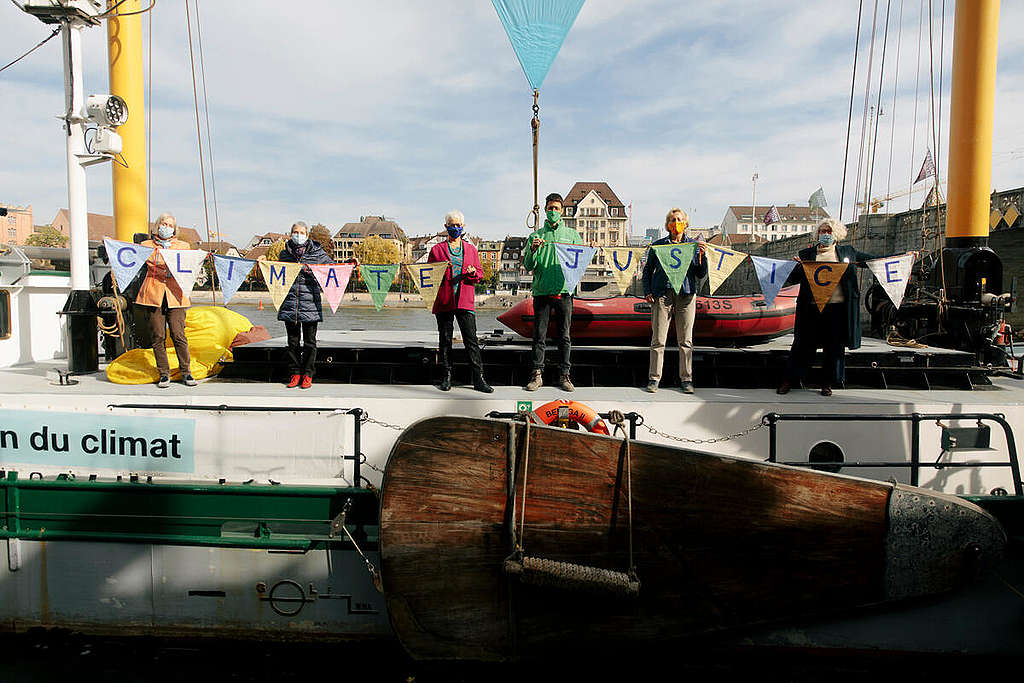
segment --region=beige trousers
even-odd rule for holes
[[[675,319],[676,335],[679,350],[679,373],[681,382],[692,381],[693,340],[693,331],[696,309],[696,298],[694,294],[686,295],[677,293],[669,288],[664,296],[655,298],[651,312],[652,333],[650,357],[649,380],[656,383],[661,379],[665,346],[669,329],[669,319],[672,315]]]

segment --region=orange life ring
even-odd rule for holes
[[[531,420],[536,423],[551,425],[558,421],[559,408],[568,408],[567,419],[581,425],[591,432],[609,435],[610,432],[606,423],[595,410],[584,404],[571,400],[557,399],[539,407],[531,413]]]

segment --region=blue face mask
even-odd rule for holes
[[[826,247],[832,246],[835,241],[834,235],[830,233],[822,233],[818,235],[818,243]]]
[[[460,237],[464,230],[464,226],[446,226],[446,230],[450,238],[454,239]]]
[[[173,227],[167,226],[159,226],[157,233],[159,237],[165,240],[169,240],[174,236],[175,230]]]

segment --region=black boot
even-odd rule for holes
[[[450,369],[446,369],[442,377],[439,387],[440,390],[445,391],[449,391],[452,386],[452,377]]]
[[[475,390],[484,393],[493,393],[493,389],[485,380],[482,374],[475,374],[473,384]]]

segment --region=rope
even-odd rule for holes
[[[527,492],[527,481],[530,447],[531,421],[527,420],[525,424],[524,462],[523,469],[523,483],[522,487],[523,491],[520,518],[520,528],[519,533],[515,541],[515,552],[520,555],[522,554],[524,549],[523,542],[525,527],[525,515]]]
[[[919,22],[916,79],[913,122],[910,167],[910,183],[911,190],[908,196],[908,211],[912,210],[913,206],[913,186],[916,176],[914,168],[915,164],[916,142],[916,134],[918,123],[918,111],[920,84],[921,58],[921,46],[923,34],[923,14],[924,0],[920,0],[919,9]]]
[[[849,154],[849,143],[852,124],[852,114],[859,47],[859,40],[861,24],[863,4],[864,0],[860,0],[859,4],[857,24],[855,42],[855,46],[849,103],[847,135],[846,136],[846,144],[844,150],[844,160],[840,202],[839,207],[839,219],[842,221]]]
[[[870,89],[873,66],[873,57],[875,38],[877,26],[877,18],[878,0],[875,0],[874,4],[872,30],[869,48],[868,69],[865,85],[864,107],[862,117],[861,139],[859,149],[857,176],[854,195],[854,224],[859,220],[856,208],[861,186],[863,167],[864,148],[866,140],[866,130],[869,112]]]
[[[20,56],[0,68],[0,72],[3,71],[17,63],[41,47],[50,40],[55,37],[61,32],[62,28],[60,25],[58,28],[54,29],[52,33],[29,50]]]
[[[871,194],[875,162],[877,155],[877,144],[880,119],[882,115],[881,102],[883,87],[885,60],[887,52],[887,39],[891,5],[891,0],[887,0],[885,26],[883,36],[883,49],[880,63],[879,84],[876,100],[876,117],[874,129],[874,135],[871,149],[870,162],[868,166],[868,172],[866,194],[866,211],[873,214]]]
[[[153,31],[153,16],[151,12],[148,17],[148,24],[149,34],[147,88],[148,92],[147,100],[148,104],[147,111],[148,122],[146,132],[147,158],[147,230],[151,220],[152,184],[152,112],[154,107],[152,96]]]
[[[533,93],[533,118],[531,119],[532,139],[534,204],[531,214],[528,216],[526,227],[532,231],[540,226],[539,218],[540,212],[538,186],[538,160],[539,138],[539,129],[540,125],[538,100],[540,91],[535,89]],[[530,224],[530,219],[532,215],[533,225]]]
[[[891,178],[895,131],[895,117],[897,97],[901,51],[902,25],[902,20],[904,0],[900,0],[897,35],[896,62],[894,72],[892,110],[891,123],[886,192],[886,214],[890,214],[888,197],[891,195]],[[887,249],[888,229],[885,233],[885,241],[883,253],[888,253]]]
[[[207,195],[205,179],[205,168],[202,149],[202,141],[199,110],[198,103],[198,95],[196,83],[196,76],[189,4],[189,0],[185,0],[185,4],[188,36],[194,98],[195,115],[200,165],[202,190],[204,202],[204,211],[206,223],[207,242],[212,241],[210,232]]]
[[[927,345],[921,343],[913,339],[907,339],[903,337],[894,329],[891,329],[885,340],[888,345],[895,347],[912,348],[927,348]]]
[[[628,548],[629,558],[628,573],[632,579],[637,579],[636,575],[633,548],[632,490],[631,485],[631,458],[629,434],[624,425],[625,418],[622,412],[617,410],[611,410],[609,417],[610,421],[615,425],[613,434],[621,432],[625,450],[627,485],[627,511],[628,533]]]

